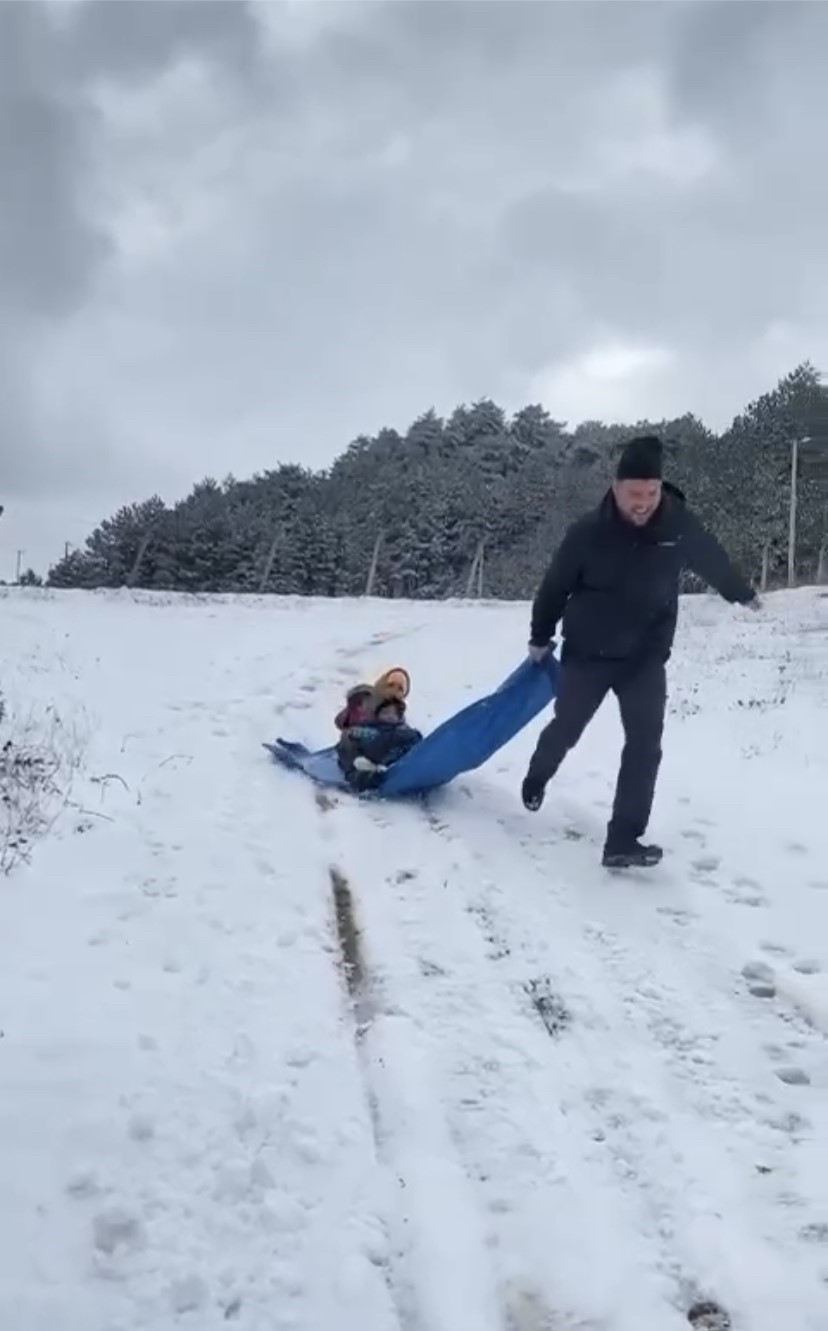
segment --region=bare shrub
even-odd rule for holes
[[[47,834],[68,802],[74,774],[80,761],[81,741],[76,729],[65,725],[53,707],[47,707],[43,718],[30,717],[22,723],[8,717],[4,701],[0,697],[0,875],[8,876],[17,865],[27,862],[37,841]]]

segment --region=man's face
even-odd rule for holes
[[[644,480],[627,479],[613,482],[613,492],[617,506],[622,516],[634,525],[643,526],[652,517],[659,505],[662,495],[662,482],[658,480]]]

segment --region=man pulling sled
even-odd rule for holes
[[[554,647],[553,634],[561,619],[563,642],[554,717],[540,735],[521,789],[524,806],[532,812],[541,809],[546,787],[611,690],[618,700],[625,738],[612,812],[602,862],[608,868],[650,867],[662,859],[661,847],[642,843],[650,817],[661,759],[667,693],[666,668],[676,631],[680,572],[691,569],[729,602],[760,608],[759,598],[731,562],[725,550],[687,506],[682,491],[663,480],[662,443],[654,436],[632,438],[622,453],[614,482],[598,507],[575,522],[566,533],[540,585],[532,609],[529,655],[538,662]]]

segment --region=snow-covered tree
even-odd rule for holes
[[[566,525],[599,500],[611,480],[618,451],[632,433],[658,433],[665,441],[668,473],[745,568],[757,578],[764,563],[771,578],[783,578],[786,566],[792,442],[801,440],[796,563],[803,576],[816,578],[820,562],[824,575],[828,534],[828,399],[815,369],[804,363],[749,406],[718,437],[690,412],[678,419],[626,425],[589,420],[569,429],[539,404],[529,404],[509,417],[489,398],[458,406],[444,420],[432,407],[402,430],[390,427],[356,438],[329,468],[316,474],[296,465],[281,465],[249,479],[201,480],[188,497],[169,508],[158,497],[123,508],[93,531],[82,551],[73,551],[49,572],[51,586],[140,586],[332,596],[362,594],[376,554],[375,595],[433,597],[464,593],[477,551],[484,549],[483,594],[498,597],[529,597]]]

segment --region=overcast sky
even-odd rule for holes
[[[246,4],[244,0],[59,0],[0,2],[0,503],[0,576],[13,576],[16,547],[40,570],[120,503],[158,492],[173,500],[204,474],[242,476],[289,459],[324,467],[355,435],[488,395],[510,408],[541,400],[559,420],[659,418],[693,409],[716,428],[804,357],[828,369],[828,5],[816,3],[548,2],[445,0]]]

